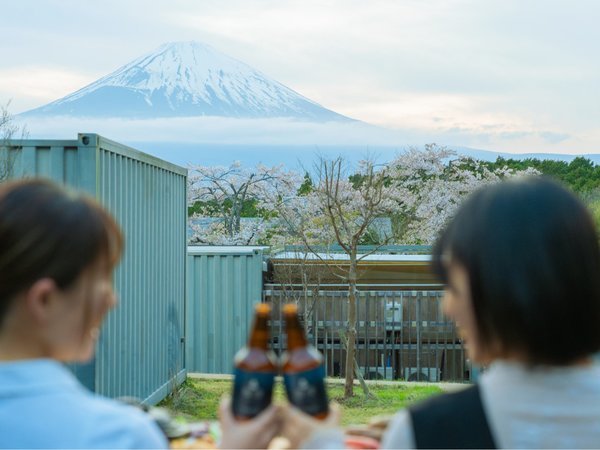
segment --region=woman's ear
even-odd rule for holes
[[[49,278],[44,278],[35,282],[28,290],[25,294],[25,304],[28,312],[36,323],[41,325],[46,323],[52,312],[54,296],[57,292],[58,288],[53,280]]]

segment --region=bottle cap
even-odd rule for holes
[[[283,307],[283,313],[286,314],[297,314],[298,310],[298,308],[296,304],[294,303],[288,303],[290,304],[285,304]]]
[[[265,303],[259,303],[255,305],[255,310],[257,314],[268,314],[271,312],[271,308],[269,304]]]

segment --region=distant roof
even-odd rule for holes
[[[188,254],[256,254],[260,253],[270,247],[262,246],[215,246],[205,245],[203,246],[188,246],[187,248]]]
[[[273,260],[281,259],[294,260],[312,260],[339,261],[349,261],[349,255],[340,253],[315,253],[317,254],[306,252],[280,252],[270,258]],[[404,255],[382,254],[373,254],[366,256],[364,256],[360,262],[427,262],[431,261],[431,255]],[[361,254],[357,256],[361,259]]]
[[[432,252],[432,246],[428,245],[359,245],[357,249],[359,254],[366,254],[370,253],[384,255],[382,254],[404,255],[413,254],[430,255]],[[345,254],[344,249],[338,244],[333,244],[329,245],[312,245],[309,252],[314,253],[334,254],[336,253]],[[298,252],[303,253],[308,251],[307,247],[303,245],[286,245],[283,251],[288,252]]]

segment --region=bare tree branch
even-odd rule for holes
[[[20,143],[15,141],[26,139],[28,133],[25,126],[20,126],[14,123],[14,117],[9,113],[10,101],[5,105],[0,105],[0,182],[4,181],[14,176],[14,168],[17,157],[21,151],[21,147]]]

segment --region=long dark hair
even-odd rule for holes
[[[554,181],[541,177],[499,183],[479,190],[466,201],[440,237],[434,249],[433,261],[435,271],[447,282],[447,267],[444,255],[453,263],[461,264],[468,271],[472,303],[481,343],[486,349],[498,344],[503,351],[518,351],[525,354],[531,364],[565,365],[600,350],[600,249],[593,219],[580,200],[572,193]]]
[[[86,268],[97,262],[103,263],[109,272],[119,261],[123,247],[123,239],[120,229],[112,217],[94,200],[86,195],[65,189],[48,180],[29,179],[0,184],[0,327],[14,297],[42,278],[51,278],[61,290],[68,288]]]

